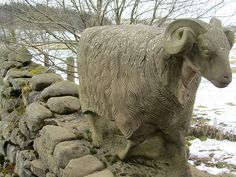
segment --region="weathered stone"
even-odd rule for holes
[[[10,52],[8,56],[8,60],[11,61],[17,61],[21,63],[29,63],[31,61],[32,57],[32,55],[30,53],[25,47],[21,46],[19,47],[17,47],[16,50]]]
[[[26,137],[25,137],[20,131],[17,135],[16,139],[18,144],[19,145],[21,149],[25,149],[34,141]]]
[[[35,102],[33,103],[32,103],[26,107],[26,115],[27,115],[26,119],[26,123],[28,127],[31,131],[37,131],[43,127],[44,125],[44,119],[52,117],[53,115],[51,111],[39,103]]]
[[[16,155],[16,162],[14,171],[21,177],[24,177],[32,173],[29,171],[31,166],[31,161],[35,160],[36,158],[36,156],[33,150],[24,150],[22,151],[18,151]]]
[[[14,121],[11,121],[3,120],[1,124],[2,134],[2,135],[6,141],[9,141],[10,139],[12,130],[15,128],[15,124]]]
[[[104,170],[99,172],[94,173],[90,175],[84,176],[87,177],[114,177],[113,173],[111,171],[107,169]]]
[[[72,159],[66,167],[63,172],[62,177],[83,177],[87,175],[91,174],[95,172],[103,169],[104,168],[104,164],[98,159],[95,157],[91,155],[88,155],[83,157],[75,159]]]
[[[17,68],[23,66],[23,64],[19,62],[15,61],[3,61],[1,64],[0,69],[5,69],[6,71],[12,68],[17,67]]]
[[[19,90],[16,90],[12,87],[8,87],[3,89],[3,94],[7,97],[16,96],[14,97],[19,97],[21,93]]]
[[[34,175],[41,177],[45,177],[47,172],[47,168],[43,162],[41,161],[43,160],[35,159],[37,160],[33,160],[31,163],[31,170]]]
[[[7,158],[10,162],[15,163],[16,161],[16,154],[19,150],[19,147],[12,144],[8,144],[7,147]]]
[[[79,93],[78,92],[78,85],[70,81],[60,81],[62,82],[57,82],[51,85],[42,91],[41,96],[41,98],[46,99],[50,98],[50,97],[67,96],[73,96],[78,97]]]
[[[54,83],[62,80],[62,77],[54,73],[43,73],[45,74],[41,74],[33,76],[31,81],[32,83],[32,90],[36,91],[40,91],[44,89]]]
[[[31,81],[31,79],[29,78],[14,78],[10,80],[10,82],[12,85],[14,90],[21,90],[21,86],[25,83],[27,83]]]
[[[81,157],[85,155],[88,155],[90,152],[89,148],[87,147],[85,143],[83,143],[80,141],[68,141],[60,143],[57,145],[56,146],[53,154],[57,162],[58,167],[59,167],[64,169],[71,159],[73,159]]]
[[[20,131],[26,138],[30,139],[34,139],[36,137],[36,133],[32,131],[31,132],[27,126],[26,122],[26,118],[24,117],[22,117],[19,121],[18,126],[20,130]]]
[[[0,59],[1,61],[8,60],[8,56],[10,52],[11,52],[13,48],[11,46],[4,43],[5,44],[1,44],[0,47]]]
[[[40,97],[41,91],[33,91],[29,92],[27,100],[28,104],[30,104],[34,102],[36,102],[40,100]]]
[[[14,128],[11,133],[10,140],[13,144],[18,145],[17,139],[17,135],[20,131],[19,128]]]
[[[77,111],[81,108],[80,107],[79,99],[75,97],[71,96],[65,96],[61,97],[55,97],[48,99],[47,104],[50,110],[57,113],[64,114],[72,113]]]
[[[4,139],[2,139],[4,138],[0,136],[0,154],[4,155],[5,157],[7,153],[7,144],[8,142]]]
[[[13,97],[14,98],[11,98],[1,97],[1,101],[3,106],[2,108],[6,111],[10,113],[11,112],[22,103],[21,100],[18,99]]]
[[[12,78],[31,78],[33,75],[29,70],[21,68],[21,69],[16,68],[13,68],[9,69],[7,73],[5,78],[8,80]]]
[[[46,175],[46,177],[57,177],[54,173],[50,172],[49,171]]]
[[[59,169],[56,162],[55,158],[53,156],[45,146],[45,145],[41,137],[37,137],[34,141],[34,145],[33,145],[35,150],[36,150],[40,158],[44,162],[45,162],[49,169],[51,171],[59,176]]]
[[[76,139],[76,135],[69,130],[65,128],[57,126],[49,125],[47,125],[43,127],[43,128],[40,132],[42,138],[45,144],[45,147],[49,150],[50,154],[52,154],[55,148],[55,146],[61,142],[71,140]]]

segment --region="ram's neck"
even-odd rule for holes
[[[186,60],[180,57],[173,57],[173,56],[165,60],[163,60],[161,71],[161,78],[162,78],[164,82],[163,83],[170,92],[173,93],[180,103],[183,104],[187,102],[189,96],[188,95],[189,88],[193,80],[197,73],[193,71]]]

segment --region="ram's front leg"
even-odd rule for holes
[[[84,115],[87,117],[87,118],[89,122],[90,126],[91,135],[92,139],[92,145],[96,147],[101,147],[103,143],[104,126],[106,125],[102,124],[102,118],[97,115],[93,113],[88,113]]]
[[[186,150],[185,139],[184,135],[182,133],[178,132],[179,133],[174,133],[170,136],[167,136],[168,141],[167,145],[168,149],[167,151],[170,155],[171,153],[171,159],[173,167],[175,170],[178,177],[192,177],[191,171],[189,166],[188,161]],[[173,175],[168,175],[171,176]]]

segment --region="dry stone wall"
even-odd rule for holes
[[[32,57],[27,49],[23,48],[0,46],[0,114],[1,118],[0,125],[0,165],[4,163],[4,159],[12,163],[14,168],[6,177],[12,177],[17,175],[21,177],[115,177],[172,177],[167,174],[171,170],[165,162],[148,160],[142,158],[125,162],[118,160],[115,154],[118,147],[125,145],[126,141],[123,136],[111,137],[107,139],[102,148],[96,148],[91,145],[91,135],[89,131],[87,120],[81,115],[78,90],[78,85],[72,82],[64,80],[52,70],[48,68],[31,61]],[[212,177],[214,176],[193,169],[193,177]]]
[[[0,57],[0,91],[0,114],[1,118],[0,127],[0,155],[14,164],[14,173],[21,177],[80,177],[113,177],[112,172],[104,167],[106,164],[90,153],[93,148],[88,141],[84,140],[78,132],[79,122],[81,116],[78,89],[78,85],[72,82],[63,80],[59,75],[55,74],[53,70],[30,61],[32,57],[26,48],[22,48],[1,46]],[[13,174],[8,174],[8,176],[13,176]]]

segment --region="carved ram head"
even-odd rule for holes
[[[229,30],[221,26],[221,21],[215,18],[212,18],[209,24],[203,22],[199,20],[187,19],[181,19],[173,22],[167,27],[164,35],[163,46],[166,52],[172,55],[178,55],[188,61],[190,67],[196,72],[207,79],[217,87],[222,88],[227,86],[232,80],[232,74],[229,62],[229,52],[233,45],[234,41],[234,34]]]

